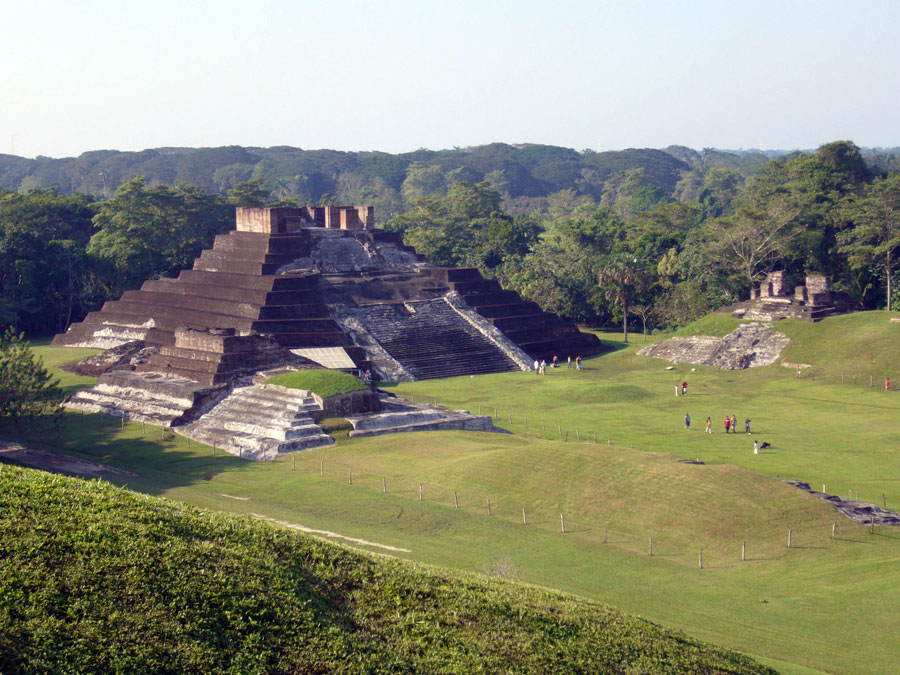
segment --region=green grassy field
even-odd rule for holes
[[[99,483],[57,477],[37,471],[0,466],[0,644],[0,670],[7,672],[227,672],[231,673],[484,672],[644,672],[759,673],[772,672],[742,657],[576,597],[358,554],[266,523],[203,511]]]
[[[777,476],[800,479],[831,493],[900,506],[899,397],[869,385],[865,370],[900,371],[895,332],[885,312],[831,318],[819,324],[778,323],[793,339],[783,358],[812,364],[802,375],[780,366],[730,372],[681,364],[669,372],[665,363],[634,355],[643,338],[585,363],[585,370],[548,369],[546,376],[516,373],[403,384],[392,389],[398,394],[491,415],[514,435],[445,432],[351,439],[338,429],[336,446],[265,464],[242,462],[181,439],[160,442],[156,431],[96,416],[67,415],[67,430],[57,439],[33,439],[33,443],[122,466],[137,473],[128,486],[220,510],[237,511],[370,542],[352,544],[368,550],[469,571],[514,573],[522,581],[577,593],[760,658],[786,672],[895,672],[900,624],[894,611],[900,597],[900,531],[854,525],[823,502],[777,480]],[[752,420],[754,436],[723,434],[722,419],[731,414]],[[752,452],[753,438],[773,444],[757,457]],[[675,398],[674,386],[686,378],[689,396]],[[702,432],[707,415],[715,422],[712,436]],[[694,418],[691,431],[684,430],[684,413]],[[682,464],[682,458],[699,458],[706,465]],[[794,548],[787,549],[788,528],[793,530]],[[61,362],[60,350],[41,350]],[[829,538],[834,521],[838,523],[838,539]],[[747,545],[747,561],[740,560],[742,542]]]

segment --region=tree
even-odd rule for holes
[[[598,287],[607,300],[620,307],[622,312],[624,341],[628,343],[628,333],[627,322],[633,299],[646,285],[650,275],[638,259],[628,254],[618,254],[610,256],[602,263],[598,277]]]
[[[875,179],[862,196],[848,198],[843,209],[854,225],[838,234],[839,248],[847,257],[849,265],[855,270],[870,268],[878,270],[886,285],[887,310],[892,310],[892,278],[900,243],[900,174],[894,173],[883,179]]]
[[[215,235],[226,232],[234,226],[234,209],[220,197],[207,194],[195,186],[189,185],[147,187],[143,175],[121,185],[114,197],[101,204],[93,220],[96,233],[91,237],[88,253],[112,269],[107,281],[111,295],[117,295],[125,288],[134,288],[151,276],[171,274],[188,266],[203,249],[210,247]]]
[[[35,358],[28,342],[24,342],[24,334],[17,334],[10,328],[0,336],[0,426],[11,423],[18,425],[39,418],[58,420],[61,412],[58,402],[62,395],[57,380],[53,379],[41,361]]]

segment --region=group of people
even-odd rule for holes
[[[546,361],[542,359],[543,360],[534,360],[533,367],[534,373],[542,375],[545,374],[546,366],[547,366]],[[578,355],[574,361],[577,370],[582,370],[582,358]],[[551,362],[551,367],[556,368],[559,361],[558,356],[554,355]],[[573,362],[572,358],[568,356],[567,368],[572,368]]]
[[[725,433],[738,433],[737,428],[737,417],[733,415],[730,417],[726,416],[724,420]],[[744,422],[745,430],[745,434],[751,434],[751,420],[747,417]],[[712,434],[712,422],[710,417],[707,417],[705,431],[708,433]],[[686,413],[685,418],[685,429],[690,430],[691,420],[689,413]]]

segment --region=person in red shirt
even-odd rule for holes
[[[730,431],[731,421],[729,417],[726,417],[724,421],[725,428],[725,432],[726,434]]]
[[[681,392],[683,396],[686,395],[687,391],[687,383],[688,382],[684,381],[681,384]]]

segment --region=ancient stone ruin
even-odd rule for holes
[[[394,233],[375,229],[373,207],[330,206],[294,208],[238,208],[236,230],[216,237],[215,244],[176,277],[146,281],[139,290],[129,291],[54,338],[53,345],[115,350],[84,365],[85,372],[104,371],[95,387],[78,393],[67,405],[175,427],[196,439],[217,443],[238,455],[262,458],[324,442],[301,415],[311,403],[251,381],[256,373],[278,369],[336,367],[355,372],[372,371],[377,380],[402,381],[529,369],[533,360],[595,355],[604,349],[599,339],[485,278],[475,268],[432,267]],[[437,417],[418,409],[406,410],[415,425],[433,428]],[[458,428],[484,425],[483,421],[469,424],[445,410],[444,417]],[[370,402],[346,415],[376,413],[379,406]],[[243,392],[223,409],[223,399],[235,390],[256,387]],[[385,426],[397,427],[399,410],[383,418]],[[361,424],[357,430],[371,429],[372,422]]]
[[[779,357],[782,350],[789,342],[789,337],[775,330],[769,324],[754,322],[742,325],[724,337],[700,336],[679,337],[671,338],[639,350],[639,355],[662,359],[674,363],[688,363],[711,366],[726,370],[736,370],[773,364]]]
[[[787,281],[786,271],[776,271],[768,274],[759,287],[751,289],[751,299],[722,308],[720,312],[729,313],[738,318],[766,321],[775,321],[785,318],[792,318],[808,321],[817,321],[829,315],[851,311],[854,306],[844,294],[832,292],[827,278],[821,275],[806,275],[804,285],[795,286],[792,293]]]

